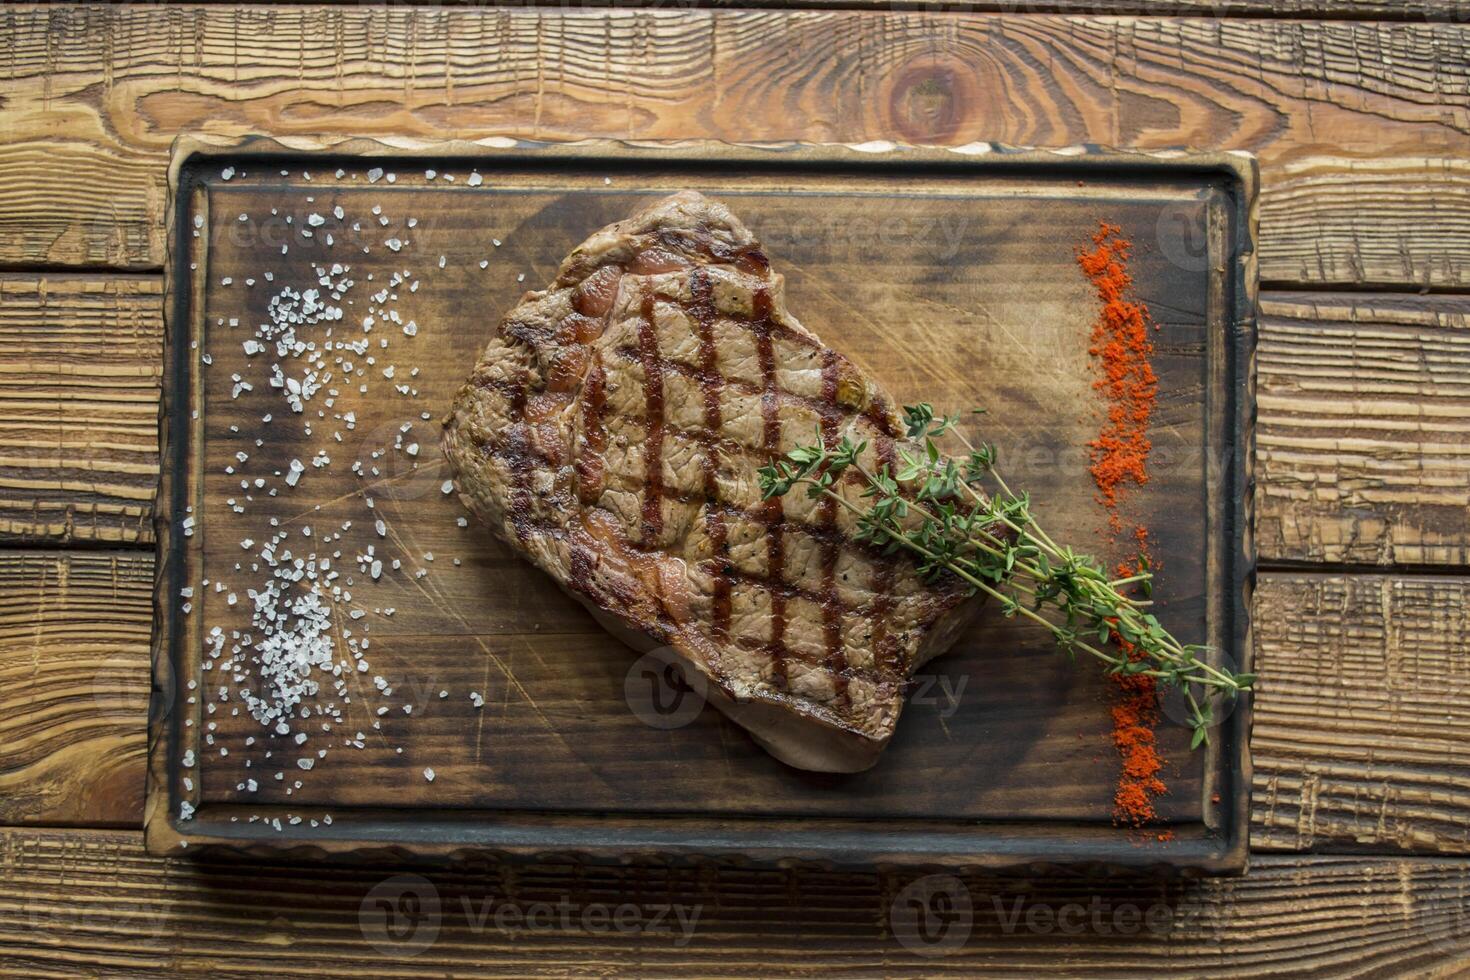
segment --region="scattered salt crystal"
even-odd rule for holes
[[[424,768],[423,774],[426,780],[430,782],[433,782],[435,778],[435,771],[431,768]]]

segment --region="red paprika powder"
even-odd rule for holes
[[[1089,441],[1091,471],[1113,535],[1124,530],[1119,510],[1119,491],[1125,483],[1140,486],[1148,482],[1147,461],[1151,449],[1148,428],[1159,385],[1152,366],[1151,320],[1146,306],[1132,297],[1133,281],[1127,266],[1132,246],[1117,226],[1101,222],[1091,250],[1079,249],[1076,261],[1093,286],[1101,306],[1091,334],[1090,353],[1102,372],[1094,386],[1104,400],[1104,420],[1096,439]],[[1153,800],[1168,789],[1159,776],[1163,763],[1156,750],[1157,690],[1154,679],[1146,676],[1116,676],[1117,696],[1111,710],[1113,742],[1121,762],[1114,800],[1114,815],[1117,822],[1136,827],[1157,820]],[[1137,523],[1133,531],[1141,556],[1147,552],[1147,528]],[[1119,565],[1119,578],[1136,573],[1142,565]],[[1115,634],[1114,641],[1132,657],[1132,647]]]

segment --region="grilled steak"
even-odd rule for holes
[[[888,556],[854,540],[855,518],[832,500],[814,501],[801,492],[762,502],[756,470],[799,443],[847,436],[867,442],[866,466],[891,465],[903,443],[902,426],[885,394],[844,356],[826,347],[785,309],[782,277],[773,273],[756,239],[724,205],[685,191],[592,235],[569,255],[549,288],[528,294],[506,315],[445,420],[443,444],[461,499],[498,534],[585,604],[613,633],[641,650],[663,646],[706,679],[711,701],[781,761],[806,770],[845,772],[869,768],[893,734],[911,673],[950,646],[977,608],[956,584],[925,584],[906,555]],[[858,502],[856,475],[840,492]]]

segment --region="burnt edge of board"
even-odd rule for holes
[[[1213,555],[1209,575],[1225,589],[1226,615],[1221,627],[1244,672],[1252,660],[1250,606],[1256,578],[1253,460],[1256,416],[1258,169],[1254,156],[1243,152],[1119,151],[1093,144],[1049,151],[979,142],[957,147],[917,147],[885,142],[849,144],[591,140],[557,144],[496,137],[475,141],[180,137],[173,143],[168,175],[164,309],[164,382],[159,417],[161,473],[155,505],[156,565],[144,830],[147,850],[154,855],[223,852],[261,857],[382,861],[490,858],[521,860],[728,862],[759,866],[810,865],[825,868],[939,867],[1001,873],[1033,873],[1060,868],[1115,874],[1236,875],[1246,871],[1249,855],[1252,697],[1243,698],[1212,740],[1213,767],[1220,772],[1220,831],[1142,847],[1124,829],[1064,821],[1054,826],[1075,836],[1064,839],[1045,825],[947,821],[618,815],[615,820],[559,812],[459,811],[404,834],[403,811],[355,809],[312,831],[311,841],[281,839],[266,823],[229,823],[230,811],[253,808],[212,805],[180,821],[183,710],[178,696],[185,621],[176,596],[186,579],[188,548],[179,527],[198,468],[189,466],[195,430],[189,413],[197,377],[188,354],[192,322],[189,224],[183,220],[201,166],[244,158],[261,163],[397,161],[511,162],[546,171],[637,172],[651,163],[689,165],[715,170],[758,166],[796,172],[901,172],[917,167],[939,172],[985,175],[1091,173],[1194,174],[1223,180],[1229,224],[1228,267],[1219,284],[1225,317],[1226,432],[1233,444],[1221,527],[1225,547]]]

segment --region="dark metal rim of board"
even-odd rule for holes
[[[808,863],[824,867],[938,867],[1021,873],[1062,866],[1107,872],[1202,875],[1243,874],[1248,861],[1251,702],[1247,696],[1220,728],[1210,750],[1223,777],[1219,788],[1223,830],[1146,848],[1117,828],[1058,827],[990,823],[616,815],[617,822],[577,814],[463,811],[432,822],[416,821],[409,832],[391,810],[336,812],[334,824],[313,829],[311,842],[279,842],[265,822],[228,822],[251,809],[212,805],[187,822],[178,818],[183,792],[180,757],[182,713],[176,700],[158,696],[177,687],[176,639],[184,636],[177,594],[188,577],[186,539],[176,528],[189,503],[191,390],[198,382],[187,356],[191,320],[188,229],[181,219],[191,188],[190,167],[237,160],[321,165],[377,158],[392,162],[473,161],[595,173],[635,172],[651,163],[692,165],[714,170],[755,166],[798,172],[893,172],[919,169],[958,174],[1194,174],[1224,179],[1234,235],[1222,284],[1226,326],[1226,437],[1234,446],[1225,501],[1224,631],[1244,671],[1251,668],[1250,602],[1255,576],[1253,522],[1257,268],[1258,180],[1255,157],[1242,152],[1118,151],[1093,145],[1049,150],[976,143],[958,147],[919,147],[880,142],[858,144],[590,141],[547,143],[495,137],[474,141],[354,138],[229,140],[185,135],[175,141],[169,166],[164,309],[166,378],[160,410],[161,476],[154,515],[157,548],[145,832],[149,852],[170,855],[216,851],[278,857],[381,859],[490,857],[598,861],[718,859],[760,865]]]

